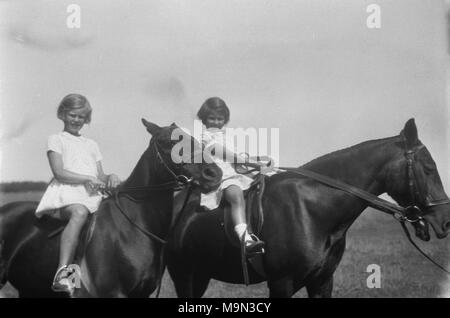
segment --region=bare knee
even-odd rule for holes
[[[233,185],[225,189],[224,192],[226,200],[233,206],[243,206],[245,202],[244,200],[243,191],[237,186]]]
[[[89,212],[87,208],[83,205],[78,204],[74,204],[74,205],[69,206],[65,209],[70,215],[70,220],[75,222],[84,224],[84,223],[87,219]]]

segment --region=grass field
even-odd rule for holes
[[[407,240],[399,224],[391,217],[371,209],[367,209],[353,225],[347,236],[347,247],[342,261],[336,272],[333,296],[342,298],[357,297],[442,297],[444,288],[450,292],[448,281],[444,273],[430,263],[413,248]],[[211,281],[210,285],[205,297],[225,297],[229,298],[242,297],[268,297],[268,291],[265,283],[251,286],[225,284],[217,281]],[[429,242],[416,241],[426,252],[440,263],[446,265],[450,252],[449,238],[442,240],[433,239]],[[9,193],[0,195],[1,205],[12,201],[25,200],[39,200],[41,193],[37,192],[21,193]],[[367,273],[367,267],[371,264],[376,264],[380,266],[381,274],[381,288],[367,288],[367,279],[371,273]],[[172,282],[166,271],[164,278],[160,297],[176,297]],[[12,297],[16,295],[14,289],[8,284],[0,293],[0,297]],[[297,293],[294,297],[305,297],[307,293],[303,290]]]

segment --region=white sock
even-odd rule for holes
[[[235,226],[234,229],[237,234],[239,239],[241,239],[244,234],[245,236],[245,241],[252,241],[252,239],[247,230],[247,224],[245,223],[240,223]]]

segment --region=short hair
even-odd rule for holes
[[[206,100],[202,105],[200,109],[197,114],[197,116],[205,125],[205,122],[208,116],[213,112],[215,112],[225,117],[225,124],[229,122],[230,117],[230,113],[229,109],[226,104],[221,98],[217,97],[211,97]]]
[[[62,120],[65,113],[68,111],[76,109],[86,109],[87,113],[86,114],[86,118],[85,122],[90,124],[91,120],[92,109],[89,102],[85,96],[78,94],[69,94],[63,98],[58,107],[57,112],[57,117]]]

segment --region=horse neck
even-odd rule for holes
[[[385,171],[391,161],[398,155],[399,149],[395,143],[400,140],[398,136],[389,138],[365,142],[361,144],[323,156],[303,166],[305,168],[364,190],[372,194],[377,196],[385,192]],[[333,194],[325,199],[333,203],[333,214],[328,211],[314,211],[320,215],[324,225],[328,224],[328,230],[334,232],[345,233],[348,228],[365,209],[369,205],[355,196],[345,194],[341,191],[333,191]]]
[[[394,144],[400,140],[398,136],[390,138],[368,141],[349,148],[337,151],[314,160],[302,166],[309,170],[319,173],[369,192],[375,195],[379,195],[385,192],[384,183],[384,170],[387,165],[398,153],[398,147]]]
[[[149,147],[141,157],[130,175],[120,186],[119,191],[136,188],[144,188],[143,190],[138,190],[135,195],[131,190],[131,197],[138,197],[143,196],[142,204],[146,205],[151,201],[152,208],[144,212],[143,217],[147,219],[147,223],[151,225],[152,221],[159,220],[166,225],[164,229],[170,225],[172,204],[173,191],[172,189],[162,190],[145,190],[146,187],[157,187],[157,186],[170,181],[170,176],[161,166],[158,159]]]
[[[170,181],[161,176],[161,169],[155,164],[159,160],[154,156],[152,156],[150,146],[143,154],[136,165],[129,177],[125,180],[121,186],[122,188],[145,187],[150,186],[154,186]]]

